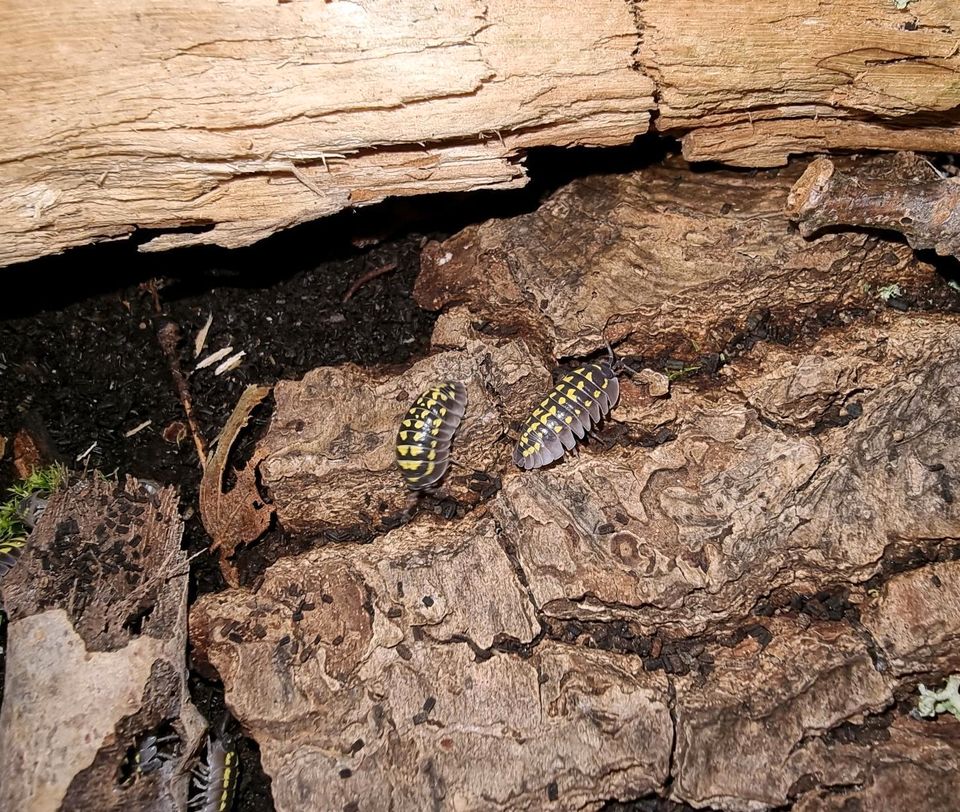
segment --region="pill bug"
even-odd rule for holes
[[[175,758],[179,749],[180,737],[169,723],[164,723],[160,728],[137,737],[133,745],[127,749],[127,753],[119,769],[118,782],[123,785],[128,785],[140,777],[158,771]]]
[[[238,778],[238,761],[235,747],[224,739],[215,740],[208,736],[206,752],[206,762],[194,767],[195,786],[199,793],[188,802],[188,808],[197,812],[227,812],[233,804]]]
[[[25,537],[19,539],[9,539],[4,541],[0,541],[0,579],[15,565],[21,554],[26,541]]]
[[[525,470],[538,468],[552,463],[574,448],[578,439],[582,439],[615,405],[619,396],[619,381],[613,365],[607,361],[583,365],[565,375],[531,413],[523,424],[519,439],[513,453],[513,462]]]
[[[162,767],[165,761],[169,760],[171,756],[160,748],[162,744],[177,737],[160,739],[154,733],[143,737],[134,754],[135,771],[139,774],[145,774],[156,771]]]
[[[443,477],[450,464],[450,446],[452,438],[464,415],[467,403],[467,390],[463,383],[456,381],[447,381],[435,385],[425,391],[417,398],[404,417],[397,435],[396,448],[396,460],[408,487],[416,491],[431,488]]]

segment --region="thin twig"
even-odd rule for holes
[[[398,262],[390,262],[382,266],[370,270],[359,277],[351,286],[342,299],[342,303],[348,302],[357,291],[363,286],[369,282],[398,268]]]
[[[180,332],[178,327],[174,322],[167,321],[158,329],[158,339],[168,363],[181,404],[197,450],[198,456],[202,466],[206,467],[206,454],[205,447],[200,430],[194,415],[188,384],[180,366],[178,351],[178,346],[180,339]]]

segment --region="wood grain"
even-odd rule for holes
[[[957,125],[960,10],[951,0],[916,0],[900,11],[892,2],[823,3],[812,0],[744,4],[735,0],[584,0],[580,3],[439,0],[295,0],[213,0],[116,3],[12,0],[5,4],[0,73],[4,95],[0,129],[0,265],[13,264],[91,242],[124,238],[148,229],[147,251],[193,244],[247,245],[285,228],[390,196],[515,187],[526,182],[522,156],[531,147],[626,144],[651,128],[681,136],[686,157],[752,166],[782,165],[791,153],[837,149],[900,149],[960,151]]]

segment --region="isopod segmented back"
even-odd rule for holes
[[[16,563],[26,542],[26,539],[10,539],[6,541],[0,541],[0,577],[3,577]]]
[[[238,782],[238,760],[236,748],[231,743],[213,739],[208,736],[206,762],[199,765],[195,770],[197,794],[192,797],[188,803],[188,808],[196,812],[229,812],[235,796]]]
[[[422,490],[432,487],[443,477],[450,463],[449,457],[451,441],[464,415],[467,403],[467,389],[461,381],[447,381],[433,386],[421,394],[410,408],[401,422],[396,441],[396,455],[397,463],[409,487],[414,490]]]
[[[519,440],[513,454],[514,463],[527,470],[542,467],[562,457],[566,451],[573,449],[576,444],[617,402],[619,395],[619,381],[611,365],[605,361],[580,367],[565,375],[532,412],[523,425]]]

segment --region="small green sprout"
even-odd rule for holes
[[[10,498],[0,504],[0,577],[12,567],[25,544],[29,531],[32,527],[35,519],[45,506],[45,500],[66,482],[67,474],[66,469],[58,463],[34,471],[9,489]]]
[[[923,684],[919,685],[920,698],[918,702],[918,714],[923,717],[933,717],[941,713],[949,712],[960,722],[960,675],[952,675],[947,680],[945,687],[939,691],[928,690]]]
[[[899,298],[902,294],[901,287],[895,283],[881,287],[877,291],[878,296],[884,303],[895,297]]]
[[[956,280],[949,280],[947,283],[949,287],[958,292],[960,292],[960,283]]]
[[[672,382],[680,379],[701,370],[701,366],[698,364],[696,365],[682,366],[682,367],[671,369],[669,368],[665,369],[665,373],[669,381]]]
[[[66,479],[66,470],[63,465],[56,463],[47,467],[34,470],[24,479],[14,485],[10,489],[10,493],[22,499],[29,498],[34,495],[46,497],[60,488]]]

